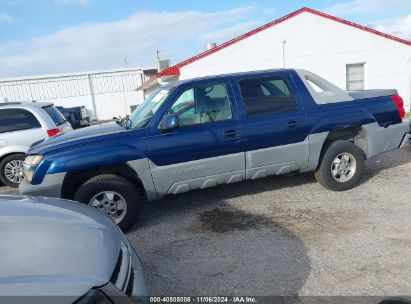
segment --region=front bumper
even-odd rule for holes
[[[61,193],[63,181],[66,173],[56,173],[54,174],[47,174],[44,178],[41,184],[35,185],[30,184],[24,179],[19,186],[18,190],[21,195],[32,196],[41,196],[50,197],[61,198]]]
[[[147,303],[148,290],[147,289],[147,280],[142,261],[129,242],[119,228],[118,229],[119,235],[121,239],[120,250],[116,265],[110,279],[110,284],[105,285],[101,289],[112,301],[114,303]]]
[[[148,296],[147,279],[141,260],[135,251],[133,247],[131,247],[131,262],[133,267],[134,273],[134,277],[132,293],[131,297],[135,299],[136,301],[140,300],[142,300],[140,299]]]
[[[131,297],[136,300],[142,297],[148,297],[147,278],[144,269],[142,261],[140,257],[137,253],[134,248],[130,243],[121,230],[119,230],[121,239],[123,244],[127,247],[127,250],[130,256],[130,260],[133,272],[133,286],[131,292]]]

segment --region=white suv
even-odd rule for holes
[[[21,103],[0,103],[0,181],[5,184],[12,187],[17,187],[24,178],[23,167],[23,161],[28,150],[33,144],[63,132],[71,131],[72,127],[65,119],[52,103],[37,102]]]

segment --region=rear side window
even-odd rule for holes
[[[10,132],[30,129],[35,128],[40,128],[41,126],[39,122],[34,115],[30,112],[26,110],[20,109],[0,109],[0,133]]]
[[[43,107],[43,108],[50,117],[54,122],[57,126],[62,125],[65,121],[65,119],[61,112],[54,106],[50,105],[51,106]]]
[[[265,77],[261,78],[246,79],[239,81],[239,85],[247,116],[257,116],[292,111],[296,110],[296,104],[287,84],[283,79],[276,77]]]

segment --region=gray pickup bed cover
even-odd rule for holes
[[[379,90],[366,90],[352,91],[348,91],[348,93],[352,98],[357,99],[375,98],[376,97],[387,96],[396,95],[398,94],[397,90],[393,89],[383,89]]]

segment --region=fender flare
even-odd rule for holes
[[[29,149],[29,147],[21,145],[14,145],[12,146],[8,146],[1,148],[0,149],[0,159],[8,155],[15,154],[26,154]]]

